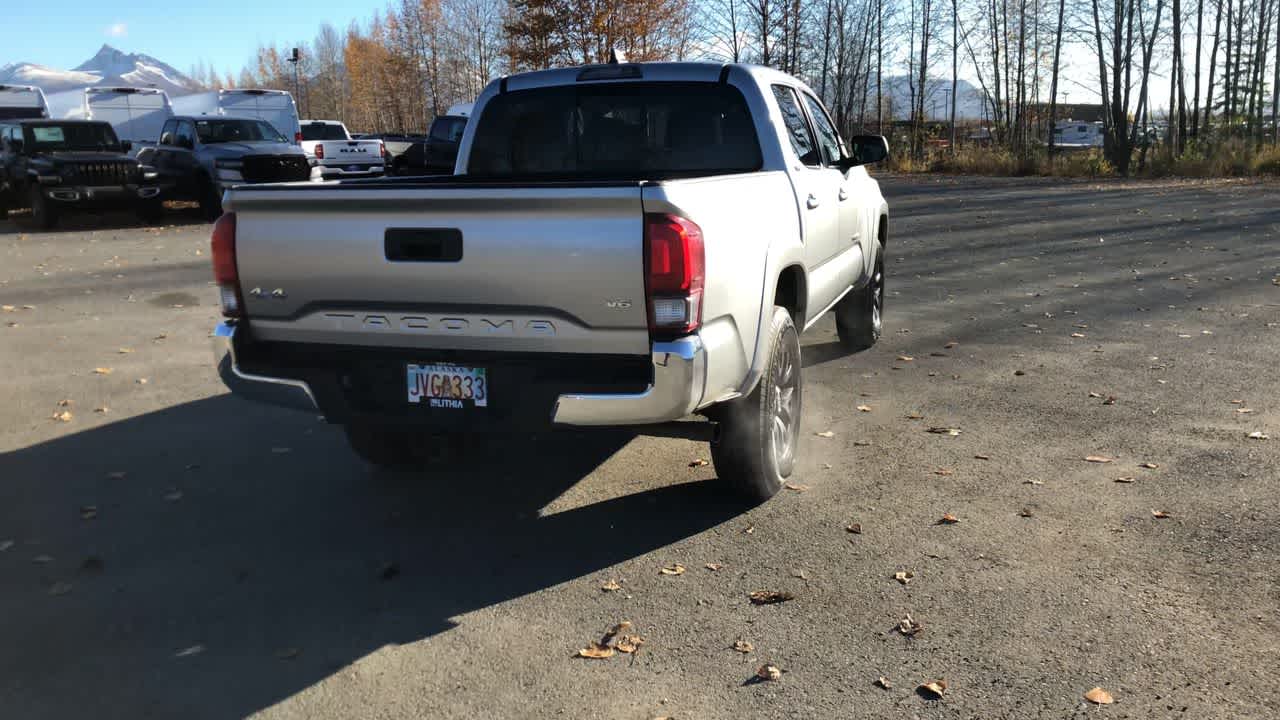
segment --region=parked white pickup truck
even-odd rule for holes
[[[214,332],[220,375],[235,393],[314,411],[345,427],[353,449],[376,466],[414,465],[426,433],[460,434],[557,426],[627,426],[649,434],[708,438],[718,475],[755,499],[771,497],[792,473],[801,435],[802,364],[798,334],[833,310],[840,339],[850,351],[872,346],[881,333],[888,210],[877,184],[861,166],[888,155],[882,136],[840,138],[816,94],[789,75],[760,67],[691,62],[592,66],[515,75],[491,82],[480,97],[462,140],[454,177],[233,187],[211,241],[224,320]]]
[[[352,139],[344,124],[338,121],[314,120],[301,120],[302,148],[312,160],[316,173],[324,180],[349,178],[378,177],[384,174],[387,154],[382,139]]]

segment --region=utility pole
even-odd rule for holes
[[[290,56],[286,59],[293,65],[294,75],[294,95],[295,101],[301,105],[299,75],[300,51],[298,47],[293,47]],[[305,108],[301,112],[305,116]]]

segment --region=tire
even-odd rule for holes
[[[222,213],[221,195],[218,193],[216,184],[207,176],[202,176],[198,184],[198,199],[200,212],[204,218],[210,221],[216,220]]]
[[[385,427],[372,425],[344,425],[348,441],[353,451],[365,461],[378,469],[395,470],[410,470],[418,468],[424,464],[421,454],[420,438],[417,434]]]
[[[30,202],[32,222],[38,228],[42,230],[49,230],[55,227],[58,221],[58,212],[40,190],[38,186],[33,186],[30,191]]]
[[[851,292],[836,305],[835,312],[837,332],[840,341],[846,350],[854,352],[868,349],[874,345],[881,336],[883,326],[884,282],[883,244],[877,241],[876,258],[871,278],[865,287]]]
[[[785,308],[775,306],[769,327],[769,353],[763,376],[751,395],[728,403],[719,412],[719,437],[711,444],[711,454],[719,478],[733,487],[735,491],[756,502],[763,502],[777,493],[794,469],[800,432],[802,401],[802,386],[799,335],[790,314]]]

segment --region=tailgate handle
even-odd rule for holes
[[[462,258],[462,232],[454,228],[389,228],[385,230],[384,240],[385,256],[388,261],[403,262],[459,262]]]

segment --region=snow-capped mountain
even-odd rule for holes
[[[109,45],[104,45],[93,57],[71,70],[62,70],[36,64],[23,62],[0,66],[0,84],[38,85],[47,94],[97,85],[110,86],[116,85],[159,88],[174,96],[191,93],[200,89],[198,84],[174,68],[148,55],[137,53],[125,53]]]

